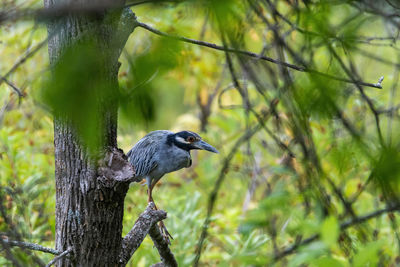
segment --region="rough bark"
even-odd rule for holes
[[[130,232],[125,236],[122,242],[122,248],[120,256],[120,265],[124,267],[140,245],[153,226],[157,228],[156,223],[163,219],[165,219],[167,215],[165,211],[159,210],[155,210],[155,206],[152,201],[148,206],[146,210],[138,218]]]
[[[118,266],[122,239],[122,224],[124,201],[126,192],[134,174],[133,170],[127,163],[122,152],[116,149],[117,119],[117,101],[112,99],[97,99],[99,103],[103,103],[107,105],[99,105],[99,134],[104,141],[96,159],[82,143],[76,131],[67,116],[54,116],[54,127],[56,198],[56,250],[61,251],[72,249],[69,257],[64,257],[57,262],[56,266]],[[98,12],[89,16],[82,14],[70,14],[55,19],[48,23],[49,45],[49,56],[52,67],[56,64],[67,47],[83,38],[88,34],[95,36],[98,46],[98,52],[105,60],[101,71],[117,95],[118,85],[117,78],[119,65],[118,58],[123,47],[130,33],[134,27],[134,15],[128,11],[124,11],[118,10]],[[84,1],[44,0],[46,8],[50,9],[60,4],[70,4],[83,6],[90,4],[96,4],[96,1]],[[121,31],[119,26],[128,26]],[[93,92],[94,98],[100,94]]]
[[[158,266],[158,267],[162,266],[169,267],[177,267],[178,265],[173,253],[172,253],[167,242],[163,237],[157,225],[153,225],[150,229],[149,234],[154,244],[158,251],[162,262],[151,266],[153,267]]]

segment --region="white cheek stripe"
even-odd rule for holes
[[[177,141],[181,143],[190,144],[190,142],[185,141],[184,138],[178,136],[176,137],[176,141]]]

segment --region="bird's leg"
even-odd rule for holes
[[[165,241],[170,245],[171,243],[169,238],[173,239],[172,235],[169,233],[163,221],[160,221],[159,223],[159,227]],[[155,210],[159,210],[158,209],[152,197],[152,191],[153,187],[152,184],[149,188],[148,186],[148,203],[153,202]]]
[[[148,193],[148,203],[153,202],[154,204],[154,201],[152,197],[152,188],[150,187],[149,186],[147,191]]]

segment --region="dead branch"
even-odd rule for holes
[[[150,202],[146,209],[139,217],[136,221],[134,225],[127,235],[123,238],[122,242],[122,246],[120,256],[120,266],[125,266],[129,260],[143,241],[146,236],[149,232],[152,226],[153,226],[158,222],[166,218],[167,216],[166,212],[161,210],[155,210],[155,206],[153,202]]]
[[[177,267],[178,265],[176,260],[172,252],[171,251],[167,242],[163,237],[159,229],[155,223],[150,229],[149,234],[154,244],[158,251],[162,262],[152,265],[152,267]]]

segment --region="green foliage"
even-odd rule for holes
[[[0,216],[0,231],[11,240],[19,239],[50,246],[54,243],[54,233],[55,221],[54,214],[55,204],[53,179],[54,175],[54,157],[52,143],[52,122],[39,110],[33,112],[26,110],[25,105],[18,109],[7,113],[0,131],[0,198],[2,210],[6,210],[6,216]],[[26,264],[32,263],[32,257],[15,247],[12,251],[17,259]],[[9,263],[4,258],[0,257],[0,264],[6,267]],[[50,260],[51,255],[38,255],[45,261]],[[32,131],[28,136],[26,131]],[[15,121],[19,122],[15,126]],[[13,224],[8,224],[9,220]]]
[[[0,215],[0,233],[16,239],[15,230],[23,240],[53,247],[54,243],[54,220],[55,198],[52,114],[62,119],[68,117],[89,147],[95,149],[102,145],[101,126],[102,110],[112,106],[119,109],[118,145],[126,151],[150,130],[161,129],[200,131],[199,114],[211,98],[207,129],[201,136],[222,151],[219,156],[193,151],[193,167],[166,175],[155,188],[154,197],[158,207],[168,212],[167,227],[174,237],[171,248],[181,266],[192,266],[207,211],[209,196],[231,149],[240,137],[259,123],[264,114],[268,114],[263,126],[252,138],[241,145],[228,166],[211,217],[200,266],[387,266],[396,264],[398,249],[398,214],[382,212],[378,217],[373,212],[398,202],[400,162],[397,133],[400,129],[397,111],[396,60],[398,49],[396,42],[382,43],[368,37],[386,36],[385,25],[376,15],[360,11],[363,1],[256,1],[218,1],[204,0],[134,6],[134,11],[139,20],[169,33],[212,42],[255,52],[325,73],[289,71],[277,64],[232,54],[233,67],[245,96],[233,85],[223,52],[156,36],[140,28],[136,28],[120,57],[119,88],[109,82],[103,68],[104,56],[96,42],[84,41],[66,49],[59,63],[49,71],[47,53],[44,48],[16,69],[8,78],[22,90],[25,97],[19,99],[11,87],[3,82],[0,86],[0,200],[8,216]],[[45,25],[17,21],[0,25],[0,75],[7,73],[20,55],[46,38]],[[129,231],[137,217],[146,207],[146,188],[133,183],[126,197],[123,235]],[[148,266],[159,261],[159,255],[148,237],[134,255],[128,266]],[[374,83],[381,75],[385,75],[383,90],[363,86],[363,93],[352,83],[330,79],[334,76],[348,80],[359,79]],[[16,248],[11,253],[27,266],[33,262],[33,257]],[[373,213],[366,221],[345,225],[356,217]],[[12,266],[3,250],[0,255],[0,266]],[[333,52],[341,58],[354,77],[348,77]],[[35,251],[34,255],[48,262],[52,256]],[[297,244],[293,251],[283,257],[279,254]],[[383,143],[375,127],[379,122]],[[310,237],[315,237],[312,242],[301,244]],[[33,7],[40,1],[28,1]],[[16,7],[10,0],[6,7]],[[276,98],[280,102],[271,109]],[[371,111],[371,102],[377,110]],[[393,107],[395,112],[385,112]]]
[[[182,46],[177,41],[171,40],[165,40],[157,39],[146,52],[131,57],[126,51],[128,67],[129,66],[128,70],[120,82],[120,106],[121,114],[126,121],[145,124],[154,122],[156,118],[156,105],[158,93],[158,87],[157,80],[168,71],[179,65],[178,57]]]
[[[338,222],[336,217],[331,216],[327,218],[326,218],[322,224],[321,227],[321,233],[320,233],[322,241],[324,242],[326,246],[330,247],[336,244],[339,236],[339,227]]]
[[[244,25],[241,21],[245,5],[241,1],[233,0],[235,1],[229,0],[214,1],[210,0],[203,0],[202,4],[206,6],[216,24],[216,29],[221,29],[230,37],[234,40],[243,34],[243,28],[239,27]]]
[[[103,67],[105,63],[105,54],[98,53],[99,46],[95,45],[94,40],[87,40],[68,47],[54,67],[51,73],[51,77],[44,87],[41,96],[41,101],[47,105],[55,117],[63,120],[68,118],[75,127],[85,144],[93,151],[104,144],[103,136],[99,135],[99,129],[106,127],[102,122],[105,114],[99,115],[102,110],[107,110],[117,102],[118,96],[113,91],[113,85],[107,78],[108,74],[106,69]],[[85,58],[84,62],[81,58]]]
[[[384,244],[382,241],[375,241],[377,242],[372,242],[365,245],[366,246],[361,246],[359,251],[354,257],[353,262],[353,266],[357,267],[366,266],[377,266],[379,260],[378,256],[379,250],[381,250]]]
[[[386,147],[381,149],[378,153],[377,160],[373,163],[374,171],[373,176],[374,180],[378,187],[382,189],[382,193],[389,199],[397,198],[400,191],[400,183],[400,155],[398,149],[395,147]]]
[[[304,115],[308,116],[312,116],[317,119],[326,118],[331,118],[335,116],[337,112],[337,107],[343,105],[343,92],[337,89],[338,84],[331,81],[326,78],[322,78],[319,76],[311,74],[308,80],[303,80],[300,87],[295,92],[295,99],[297,100],[299,108],[301,109]]]

